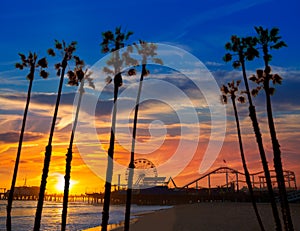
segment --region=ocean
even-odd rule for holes
[[[82,230],[98,226],[100,226],[101,222],[102,204],[97,204],[97,205],[80,202],[70,202],[69,205],[67,223],[67,230],[72,231]],[[12,230],[17,231],[26,231],[33,230],[34,219],[37,201],[16,201],[13,202],[12,217]],[[50,231],[60,230],[61,215],[62,209],[62,202],[51,202],[45,201],[44,204],[41,226],[41,230]],[[110,208],[110,217],[109,224],[118,224],[124,220],[125,205],[112,205]],[[156,211],[158,210],[170,208],[172,206],[142,206],[132,205],[131,213],[133,218],[136,218],[139,214],[143,214]],[[6,231],[6,210],[7,200],[0,200],[0,231]]]

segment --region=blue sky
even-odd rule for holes
[[[241,36],[254,34],[253,26],[279,27],[281,34],[289,47],[275,52],[271,65],[295,72],[292,76],[284,76],[293,79],[291,86],[294,87],[295,75],[299,70],[300,66],[299,55],[300,49],[298,23],[300,19],[298,11],[300,4],[297,0],[293,0],[284,2],[273,0],[252,1],[248,0],[230,0],[198,1],[194,0],[180,1],[105,1],[77,1],[51,1],[51,3],[44,1],[1,1],[0,6],[2,10],[0,17],[1,26],[0,47],[0,77],[2,84],[0,88],[4,91],[16,90],[25,92],[27,88],[27,82],[24,78],[25,72],[21,72],[15,69],[14,65],[19,59],[17,52],[36,51],[41,57],[46,55],[46,50],[53,45],[54,39],[69,41],[78,40],[78,54],[85,60],[87,64],[92,65],[104,55],[100,53],[101,32],[111,30],[120,25],[128,30],[134,31],[131,42],[142,39],[147,41],[165,43],[177,46],[186,50],[194,55],[212,71],[220,73],[225,70],[231,70],[231,65],[223,63],[222,58],[225,52],[224,45],[233,33]],[[58,78],[52,74],[47,82],[43,81],[38,77],[35,81],[40,84],[35,87],[35,91],[52,93],[56,92]],[[247,64],[252,71],[262,66],[262,59],[252,63]],[[54,59],[48,58],[50,67],[54,63]],[[220,83],[225,83],[221,79]]]
[[[25,78],[25,73],[15,69],[14,64],[19,61],[18,52],[25,53],[29,51],[36,51],[41,57],[46,55],[46,50],[54,45],[54,39],[63,40],[70,42],[74,40],[78,42],[77,54],[91,66],[104,55],[100,53],[101,33],[107,30],[113,30],[117,25],[134,32],[131,42],[141,39],[148,41],[171,44],[186,50],[202,61],[213,74],[219,84],[224,84],[234,78],[241,78],[240,72],[232,71],[231,65],[223,63],[222,58],[225,53],[224,45],[229,40],[231,35],[236,34],[240,36],[255,35],[254,26],[279,27],[282,36],[288,47],[275,52],[271,63],[273,70],[279,73],[284,79],[282,86],[278,87],[276,94],[273,98],[274,106],[274,112],[277,117],[279,136],[283,142],[283,149],[290,159],[286,162],[291,166],[300,165],[299,151],[300,133],[299,119],[300,105],[299,101],[300,47],[299,15],[300,4],[298,0],[285,1],[271,0],[214,0],[210,1],[194,0],[177,1],[171,0],[163,1],[159,0],[149,1],[81,1],[77,0],[69,1],[14,1],[2,0],[0,4],[1,11],[0,16],[1,32],[0,41],[0,100],[1,136],[5,141],[5,133],[14,134],[18,131],[23,110],[24,96],[19,94],[27,91],[28,82]],[[32,114],[37,117],[32,118],[27,130],[32,132],[32,139],[47,136],[48,128],[45,121],[38,121],[38,118],[45,119],[49,122],[57,88],[58,78],[53,74],[45,81],[36,76],[33,91],[38,92],[40,96],[33,97]],[[60,124],[70,118],[70,106],[73,102],[73,95],[64,94],[63,101],[64,107],[60,108],[61,117]],[[256,100],[257,110],[261,119],[263,132],[267,133],[264,109],[264,101],[261,96]],[[249,121],[247,117],[247,107],[242,107],[240,112],[244,113],[245,133],[253,136]],[[249,74],[263,65],[262,59],[249,64]],[[6,154],[14,155],[13,149],[8,153],[5,148],[0,148],[0,154],[4,158]],[[227,129],[230,134],[235,134],[234,126]],[[250,158],[252,166],[258,165],[255,159]],[[225,149],[223,158],[230,159],[226,153],[231,153]],[[51,68],[55,60],[48,58]],[[42,102],[46,103],[44,111],[40,108]],[[249,151],[253,149],[251,144],[252,140],[248,146]],[[270,144],[266,143],[267,148],[270,153]],[[76,91],[68,88],[68,93]],[[67,130],[71,127],[65,126],[63,130]],[[229,147],[233,140],[228,140]],[[232,115],[229,109],[229,120]],[[234,142],[236,137],[232,135]],[[299,169],[297,173],[300,176]]]
[[[78,41],[78,54],[91,66],[104,55],[100,53],[101,32],[120,25],[128,30],[135,31],[132,42],[141,39],[148,41],[166,43],[178,46],[193,54],[221,79],[219,83],[224,83],[227,74],[223,72],[231,69],[231,65],[223,63],[222,57],[225,52],[224,45],[229,39],[232,34],[245,35],[250,35],[254,33],[253,27],[259,25],[270,27],[277,26],[288,46],[275,53],[271,64],[283,73],[288,75],[282,76],[289,80],[284,82],[284,89],[290,89],[293,94],[298,93],[296,86],[300,62],[298,57],[300,50],[298,24],[300,17],[298,11],[300,3],[296,0],[282,2],[275,0],[252,1],[248,0],[182,1],[105,1],[75,1],[1,1],[0,6],[2,10],[0,17],[1,26],[0,47],[1,54],[0,59],[0,77],[2,84],[0,88],[2,92],[9,91],[27,91],[27,82],[24,77],[25,73],[14,69],[14,63],[19,60],[17,53],[22,52],[35,51],[41,56],[45,55],[47,48],[52,47],[54,39],[64,40],[68,42],[74,40]],[[51,93],[56,92],[58,77],[51,75],[46,82],[36,78],[34,91]],[[262,65],[262,61],[258,61],[253,64],[248,64],[252,70]],[[286,101],[293,100],[297,97],[280,97]],[[49,57],[50,63],[55,61]]]
[[[1,1],[0,6],[2,10],[0,17],[1,23],[0,52],[4,54],[0,58],[1,67],[7,69],[3,65],[14,61],[18,58],[16,53],[23,51],[35,50],[43,55],[47,47],[51,46],[54,39],[63,39],[67,41],[76,40],[79,44],[78,50],[83,58],[89,63],[97,61],[102,55],[98,46],[101,39],[101,32],[119,25],[135,32],[134,39],[142,39],[155,42],[164,42],[178,45],[186,49],[203,61],[222,62],[221,58],[224,52],[224,44],[232,34],[246,35],[254,33],[253,26],[260,25],[269,27],[276,26],[281,29],[281,33],[289,46],[289,49],[283,49],[278,57],[274,56],[274,64],[289,67],[299,67],[298,51],[300,51],[298,25],[300,17],[298,11],[300,4],[297,0],[288,1],[266,0],[259,1],[241,0],[231,0],[197,1],[193,0],[181,1],[99,1]]]

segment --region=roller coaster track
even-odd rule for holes
[[[188,188],[189,186],[194,184],[199,181],[207,177],[210,177],[210,175],[215,174],[220,174],[224,173],[229,174],[245,175],[244,173],[229,167],[220,167],[216,169],[211,171],[192,181],[179,188],[180,189]],[[284,170],[284,172],[285,176],[290,177],[291,177],[290,179],[295,182],[295,189],[296,187],[296,183],[295,176],[294,172],[288,170]],[[250,174],[250,175],[253,179],[256,175],[257,176],[261,178],[264,178],[263,172],[264,174],[264,171],[260,171],[255,173]],[[269,172],[274,174],[270,176],[273,178],[275,178],[275,174],[274,176],[275,170],[270,170],[271,171]],[[263,175],[263,176],[259,176],[262,175]]]

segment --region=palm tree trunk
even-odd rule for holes
[[[237,130],[239,143],[241,157],[245,175],[246,181],[249,191],[252,203],[253,208],[258,222],[260,227],[261,231],[264,231],[265,230],[260,216],[258,211],[252,185],[249,172],[247,166],[243,148],[241,133],[239,121],[236,104],[235,100],[235,96],[233,97],[231,97],[234,110],[235,117]]]
[[[49,169],[51,159],[52,149],[52,142],[55,126],[58,111],[61,95],[64,77],[65,71],[67,65],[67,61],[66,57],[65,57],[62,63],[62,70],[60,80],[55,108],[49,138],[48,144],[46,147],[45,153],[44,164],[41,182],[40,186],[39,197],[35,216],[34,231],[38,231],[40,230],[40,226],[43,207],[44,197],[46,188],[47,180]]]
[[[61,229],[63,231],[67,230],[66,229],[67,214],[68,204],[68,200],[70,183],[71,173],[72,152],[72,150],[75,132],[77,125],[79,113],[80,108],[82,99],[84,82],[84,78],[80,84],[79,93],[79,97],[77,105],[75,117],[72,129],[69,145],[68,151],[66,155],[66,160],[65,177],[65,183],[63,201],[62,220]]]
[[[273,159],[276,176],[280,197],[281,210],[283,218],[285,229],[292,231],[294,230],[287,196],[284,178],[282,163],[280,146],[277,138],[275,126],[273,116],[272,110],[271,99],[269,89],[270,74],[266,73],[264,84],[264,88],[266,97],[266,103],[268,120],[269,130],[271,138],[274,158]],[[263,48],[265,69],[267,70],[269,67],[268,46],[267,48],[266,44]]]
[[[274,156],[274,164],[276,175],[278,186],[280,197],[281,209],[284,223],[285,229],[290,231],[294,230],[289,205],[287,198],[287,194],[286,190],[284,177],[281,156],[281,152],[279,143],[277,138],[275,126],[273,118],[271,99],[269,92],[269,79],[267,78],[264,84],[265,93],[266,97],[266,101],[268,120],[269,129],[271,137]]]
[[[135,169],[134,162],[135,144],[137,125],[138,113],[140,100],[142,88],[143,83],[144,75],[146,72],[146,64],[142,64],[142,71],[139,83],[139,87],[136,101],[134,118],[133,127],[132,139],[131,154],[129,166],[128,184],[126,201],[125,220],[124,229],[125,231],[129,231],[130,221],[130,213],[131,207],[132,191],[133,181],[134,167]]]
[[[18,172],[18,168],[20,160],[23,139],[25,128],[28,110],[31,96],[32,84],[33,86],[34,68],[32,74],[32,79],[30,79],[27,95],[27,99],[24,112],[22,124],[21,131],[19,139],[17,154],[15,163],[12,181],[11,186],[8,197],[7,214],[7,218],[6,223],[7,231],[11,231],[11,214],[13,199],[14,192],[17,176]]]
[[[274,220],[276,225],[276,229],[277,231],[281,231],[282,230],[281,223],[279,215],[277,208],[276,202],[272,185],[270,173],[264,149],[263,144],[262,138],[256,114],[256,111],[254,105],[253,105],[247,78],[244,59],[241,63],[242,67],[243,77],[246,89],[248,99],[249,103],[249,115],[251,119],[256,139],[257,144],[258,146],[261,159],[265,176],[269,195],[273,214]]]
[[[110,203],[111,189],[111,185],[113,173],[113,160],[114,152],[115,132],[116,121],[117,107],[117,102],[119,86],[115,83],[114,86],[114,102],[113,107],[112,124],[110,138],[110,145],[108,151],[108,158],[106,174],[105,190],[104,195],[104,201],[103,205],[101,230],[103,231],[107,231],[107,227],[109,218],[109,209]],[[121,75],[119,72],[117,75]],[[116,76],[113,78],[116,79]]]

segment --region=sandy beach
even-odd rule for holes
[[[200,230],[211,231],[253,231],[260,230],[251,204],[247,203],[215,202],[211,203],[203,203],[175,206],[171,209],[161,210],[153,213],[140,216],[138,220],[130,226],[130,231],[146,231],[150,230],[161,231],[196,231]],[[275,230],[274,225],[271,208],[269,204],[257,204],[266,230],[269,231]],[[290,204],[293,220],[295,230],[300,230],[300,203],[296,204]],[[124,228],[120,227],[112,230],[117,231],[123,230]]]

